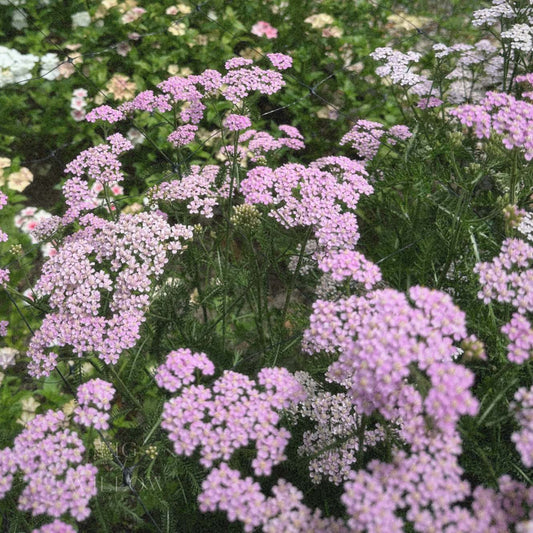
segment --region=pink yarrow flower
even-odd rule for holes
[[[190,124],[187,124],[179,127],[167,137],[167,140],[176,147],[184,146],[191,143],[194,139],[198,126]]]
[[[268,22],[263,21],[259,21],[252,26],[251,33],[259,37],[265,37],[268,39],[275,39],[278,35],[278,30],[270,25]]]
[[[251,127],[252,123],[249,117],[241,115],[233,114],[229,114],[223,122],[223,126],[227,128],[228,130],[233,131],[237,131],[244,130]]]
[[[109,123],[113,123],[125,119],[124,115],[121,111],[114,109],[108,105],[102,105],[91,110],[85,117],[86,121],[91,122],[95,122],[98,120],[102,120]]]
[[[270,60],[273,66],[280,70],[284,70],[291,67],[293,62],[292,58],[290,56],[280,53],[272,53],[267,55],[268,59]]]

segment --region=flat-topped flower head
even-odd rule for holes
[[[299,382],[284,368],[264,368],[258,375],[257,384],[245,375],[227,370],[209,388],[201,385],[193,385],[193,372],[196,367],[205,375],[211,375],[215,369],[204,354],[194,354],[187,350],[179,350],[170,353],[166,363],[159,368],[156,374],[157,383],[171,391],[180,390],[180,394],[164,405],[162,427],[168,431],[176,453],[190,455],[199,447],[201,465],[208,467],[221,460],[228,461],[235,451],[255,441],[257,454],[251,465],[256,475],[271,475],[272,467],[286,459],[284,452],[291,434],[284,428],[278,426],[280,418],[279,411],[300,401],[306,396]]]

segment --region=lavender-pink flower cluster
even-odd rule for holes
[[[286,458],[284,453],[290,434],[286,429],[278,427],[280,417],[278,412],[303,398],[303,389],[296,379],[284,368],[265,368],[260,371],[256,383],[245,375],[228,370],[208,388],[202,385],[190,385],[194,369],[199,368],[205,375],[214,372],[203,354],[194,354],[183,352],[171,352],[169,361],[158,370],[158,380],[165,386],[170,383],[171,388],[181,388],[180,394],[164,405],[162,427],[168,431],[176,453],[190,455],[200,447],[200,463],[209,468],[218,460],[228,461],[235,451],[255,441],[257,454],[251,465],[256,475],[270,475],[272,467]],[[186,360],[186,367],[176,368],[176,357]]]
[[[502,331],[510,340],[508,347],[508,357],[510,361],[520,364],[531,358],[533,351],[533,331],[528,316],[533,310],[533,272],[531,265],[533,258],[533,247],[526,241],[510,237],[503,242],[499,255],[490,262],[483,262],[476,265],[474,270],[479,276],[481,288],[477,296],[486,303],[493,301],[510,304],[518,310],[513,315],[510,322],[503,327]]]
[[[259,166],[249,171],[246,178],[241,183],[240,189],[247,203],[271,205],[270,215],[286,227],[311,226],[320,244],[325,250],[338,249],[353,249],[359,238],[357,220],[354,212],[361,194],[371,194],[373,189],[366,180],[367,173],[362,164],[345,157],[332,157],[317,159],[307,167],[303,165],[294,163],[286,164],[274,170],[265,166]]]
[[[233,522],[237,520],[242,523],[246,532],[251,532],[260,527],[266,533],[277,533],[281,531],[293,532],[312,531],[318,533],[345,533],[349,531],[339,519],[322,517],[320,510],[313,511],[302,503],[303,494],[291,484],[281,478],[272,489],[273,496],[269,499],[262,493],[260,485],[250,477],[243,479],[238,471],[232,469],[225,463],[221,463],[219,467],[212,469],[202,484],[202,491],[199,497],[200,510],[204,512],[220,510],[226,512],[229,521]]]
[[[14,475],[18,470],[27,484],[19,497],[18,508],[24,511],[29,511],[34,515],[46,514],[57,518],[67,513],[80,522],[90,515],[88,504],[90,499],[96,495],[96,476],[97,470],[92,464],[81,464],[83,454],[85,450],[83,443],[76,433],[66,428],[68,424],[63,412],[48,411],[44,414],[36,416],[16,438],[12,448],[6,448],[0,451],[0,458],[2,477],[0,484],[0,497],[4,497],[5,493],[10,490]]]
[[[365,258],[364,255],[359,252],[351,250],[343,250],[341,251],[334,251],[326,255],[319,260],[318,266],[324,273],[329,273],[334,281],[341,282],[348,279],[361,283],[368,290],[381,280],[381,273],[378,266]]]
[[[158,386],[172,392],[176,392],[185,386],[194,382],[196,378],[194,373],[197,368],[202,375],[213,375],[216,369],[205,353],[194,353],[189,349],[182,348],[169,353],[164,364],[159,366],[154,377]]]
[[[514,396],[514,400],[510,406],[517,412],[516,418],[522,429],[512,434],[511,439],[514,443],[520,455],[522,461],[525,466],[529,468],[533,467],[533,387],[529,389],[523,387],[518,390]]]
[[[112,384],[97,378],[80,385],[77,391],[77,397],[78,405],[75,407],[73,420],[80,425],[87,427],[93,427],[98,430],[105,430],[109,429],[109,411],[111,407],[110,402],[115,394],[115,390]]]
[[[253,92],[270,95],[279,91],[285,84],[281,74],[275,70],[263,69],[254,65],[252,60],[237,57],[225,62],[226,73],[222,74],[216,70],[208,69],[199,75],[191,75],[184,77],[174,76],[162,82],[157,86],[161,93],[156,95],[152,90],[143,91],[130,101],[124,102],[116,109],[106,105],[95,108],[87,114],[87,120],[93,122],[99,119],[111,123],[124,119],[138,111],[151,113],[169,111],[174,108],[181,108],[179,115],[184,125],[196,125],[203,119],[206,106],[205,99],[217,93],[233,104],[238,105]],[[269,54],[268,59],[277,70],[285,70],[291,66],[293,59],[283,54]],[[173,139],[178,144],[183,144],[185,131],[178,130],[181,139]]]
[[[384,141],[392,146],[398,141],[403,141],[412,136],[411,132],[406,126],[400,125],[392,126],[387,132],[381,123],[364,120],[358,120],[351,130],[342,137],[339,145],[349,144],[364,161],[369,161],[374,158]]]
[[[132,143],[120,134],[116,133],[107,138],[108,144],[102,144],[95,146],[83,151],[71,162],[65,167],[65,172],[71,174],[76,177],[80,178],[86,175],[88,179],[111,185],[119,182],[123,180],[123,175],[121,171],[121,164],[117,156],[129,150],[134,149]]]
[[[447,531],[461,533],[480,531],[491,533],[510,531],[511,526],[529,516],[525,509],[533,503],[533,489],[506,476],[499,478],[499,491],[479,486],[472,492],[468,483],[462,480],[463,471],[454,456],[444,453],[420,453],[409,456],[404,452],[396,452],[393,463],[372,461],[367,471],[354,472],[350,481],[345,484],[345,492],[341,498],[347,509],[349,517],[347,524],[352,532],[381,531],[400,533],[411,527],[418,533]],[[472,498],[471,510],[464,507],[463,503],[466,498]]]
[[[416,286],[410,289],[409,295],[414,304],[413,308],[404,295],[391,289],[378,290],[361,297],[355,296],[335,302],[315,301],[309,329],[304,332],[304,346],[308,352],[326,351],[340,353],[338,360],[330,365],[327,374],[328,379],[346,386],[358,413],[369,415],[378,410],[388,421],[399,423],[401,436],[415,450],[424,449],[428,446],[455,446],[454,442],[458,440],[455,425],[461,415],[476,415],[478,404],[470,391],[474,376],[472,372],[453,362],[457,350],[453,343],[466,338],[465,315],[452,302],[447,294]],[[429,392],[423,395],[407,379],[413,372],[420,372],[431,385]]]
[[[149,190],[147,194],[148,198],[154,200],[160,200],[172,202],[181,201],[187,201],[187,208],[190,214],[198,214],[207,218],[212,218],[214,214],[213,210],[218,204],[219,199],[227,197],[229,193],[229,175],[226,169],[222,169],[215,165],[208,165],[201,167],[198,165],[192,165],[186,175],[179,179],[161,183]],[[217,185],[217,178],[221,173],[225,174],[221,184]]]
[[[475,134],[479,139],[489,138],[494,134],[501,136],[503,145],[509,150],[516,148],[523,152],[527,162],[533,159],[533,104],[525,94],[526,100],[518,98],[506,93],[487,92],[484,98],[477,104],[465,104],[450,111],[451,115],[456,117],[462,125],[474,128]],[[518,77],[517,80],[526,79]]]
[[[171,226],[161,214],[155,213],[123,214],[115,221],[108,221],[91,214],[85,215],[80,221],[82,228],[75,233],[66,237],[55,256],[51,257],[43,267],[42,274],[35,287],[35,291],[42,296],[49,295],[49,303],[52,308],[31,340],[28,352],[30,373],[35,376],[48,375],[56,365],[57,355],[49,347],[70,345],[78,356],[94,351],[106,363],[115,364],[123,351],[134,346],[139,337],[139,330],[149,303],[149,293],[154,279],[161,275],[168,260],[168,253],[176,253],[182,249],[182,241],[192,237],[192,229],[182,225]]]
[[[249,157],[252,162],[258,162],[265,163],[267,154],[276,150],[286,147],[293,150],[302,150],[305,146],[303,137],[296,127],[286,125],[279,125],[278,128],[282,134],[276,137],[265,131],[259,131],[250,128],[240,134],[236,149],[242,165],[246,160]],[[222,146],[220,153],[226,157],[233,157],[235,148],[233,144]]]

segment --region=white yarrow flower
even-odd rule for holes
[[[58,55],[53,53],[48,53],[41,57],[41,61],[40,76],[48,80],[53,80],[57,78],[60,73],[59,69],[57,67],[59,66],[60,62]]]
[[[89,12],[85,11],[81,11],[83,12],[78,12],[72,15],[71,17],[72,21],[72,25],[74,28],[79,27],[86,27],[90,26],[91,22],[91,18]]]
[[[15,29],[20,30],[24,29],[28,26],[26,13],[22,10],[17,10],[13,12],[12,17],[12,25]]]
[[[19,352],[16,349],[8,347],[0,348],[0,368],[5,369],[15,364],[15,359]]]

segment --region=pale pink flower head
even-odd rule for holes
[[[122,195],[124,192],[123,187],[117,184],[111,186],[110,189],[113,195],[117,196],[118,195]]]
[[[86,106],[87,104],[84,98],[77,97],[73,97],[71,100],[71,109],[78,110],[83,110]]]
[[[423,98],[417,102],[417,107],[421,109],[428,109],[438,107],[444,103],[441,99],[431,96]]]
[[[76,533],[76,530],[70,525],[63,522],[57,519],[51,523],[44,525],[38,529],[34,529],[31,533]]]
[[[84,88],[78,88],[73,91],[73,96],[77,98],[86,98],[88,95],[88,93],[86,89]]]
[[[142,16],[147,11],[143,8],[139,7],[134,7],[122,15],[121,20],[124,24],[127,24],[132,22],[136,20]]]
[[[231,131],[237,131],[244,130],[248,128],[252,125],[250,118],[244,115],[231,114],[226,117],[223,124],[226,128]]]
[[[179,127],[166,138],[171,143],[176,147],[184,146],[192,142],[198,129],[197,125],[187,124]]]
[[[124,41],[117,44],[116,49],[117,53],[123,57],[126,57],[131,50],[131,45],[125,41]]]
[[[263,21],[259,21],[252,26],[251,33],[259,37],[265,37],[268,39],[275,39],[278,35],[278,30],[270,25],[268,22]]]
[[[86,114],[84,110],[77,110],[73,109],[72,111],[71,109],[71,116],[75,121],[79,122],[85,119]]]
[[[269,59],[273,66],[279,70],[284,70],[291,67],[293,61],[291,57],[287,55],[280,53],[272,53],[267,55],[268,59]]]

